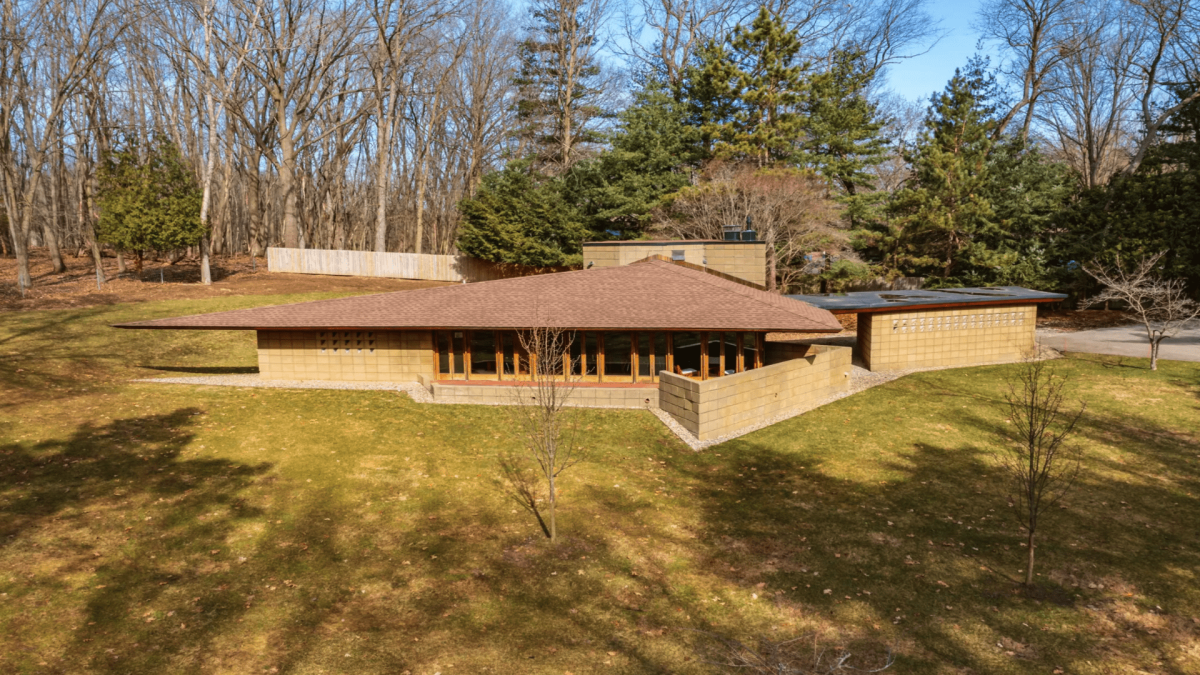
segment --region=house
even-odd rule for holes
[[[1061,300],[1064,296],[1013,287],[784,296],[764,291],[735,267],[723,271],[661,254],[687,242],[638,242],[653,249],[648,257],[623,265],[620,245],[604,244],[617,257],[589,269],[416,290],[127,323],[116,327],[134,329],[256,330],[260,377],[277,380],[419,382],[440,402],[508,404],[531,379],[531,356],[523,351],[520,332],[545,326],[566,330],[571,349],[553,375],[575,381],[575,405],[661,409],[702,441],[721,437],[827,399],[849,387],[854,352],[873,371],[974,365],[1019,360],[1033,345],[1037,303]],[[842,332],[837,313],[858,314],[855,348],[821,343],[820,337]],[[760,256],[759,242],[713,242],[705,242],[701,255],[717,244],[731,244],[733,258]],[[804,334],[804,341],[768,341],[769,333]]]
[[[787,296],[837,314],[857,314],[856,352],[865,367],[873,372],[978,365],[1018,361],[1035,347],[1036,305],[1066,299],[1066,295],[1036,291],[1018,287],[989,287],[932,290],[876,291]]]
[[[264,379],[421,382],[437,399],[467,403],[502,403],[511,400],[513,388],[530,379],[530,358],[522,350],[518,332],[546,325],[570,330],[572,351],[559,370],[580,383],[573,395],[581,405],[662,408],[702,440],[729,433],[790,409],[825,398],[849,383],[850,348],[766,342],[767,333],[838,333],[842,327],[829,311],[757,288],[752,283],[652,257],[634,264],[433,288],[129,323],[116,326],[131,329],[249,330],[257,332],[260,377]]]

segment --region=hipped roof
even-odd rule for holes
[[[646,260],[632,265],[557,273],[468,284],[238,310],[120,324],[114,327],[156,329],[331,329],[354,328],[389,329],[422,328],[523,329],[541,326],[604,330],[731,330],[801,332],[837,332],[842,328],[832,313],[809,304],[661,260]]]

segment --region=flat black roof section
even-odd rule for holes
[[[1068,295],[1031,290],[1020,287],[1004,287],[967,288],[955,288],[935,290],[915,290],[875,291],[802,295],[792,295],[786,296],[835,313],[872,312],[933,305],[949,307],[994,304],[1013,304],[1051,302],[1066,299]]]

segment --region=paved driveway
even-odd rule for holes
[[[1144,328],[1139,325],[1071,332],[1060,332],[1038,329],[1037,334],[1039,342],[1052,348],[1064,351],[1149,358],[1149,346]],[[1192,328],[1181,332],[1178,336],[1166,339],[1160,344],[1159,359],[1200,362],[1200,328]]]

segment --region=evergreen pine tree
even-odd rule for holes
[[[642,232],[652,210],[661,203],[662,198],[689,184],[688,167],[698,162],[701,155],[698,129],[687,124],[682,106],[676,102],[662,85],[651,81],[643,90],[636,93],[634,104],[620,114],[617,130],[609,136],[610,148],[595,159],[577,164],[564,179],[564,197],[581,210],[587,226],[602,238],[607,231],[620,238],[634,238]]]
[[[977,61],[965,72],[958,69],[943,92],[933,96],[924,131],[915,151],[907,158],[914,172],[909,184],[896,195],[890,207],[893,217],[888,240],[891,265],[911,274],[940,277],[940,285],[951,285],[957,275],[988,269],[994,270],[1014,262],[1015,256],[1006,256],[986,245],[985,239],[999,235],[1000,230],[986,192],[990,178],[988,157],[992,147],[993,112],[984,98],[992,81]]]
[[[800,146],[811,167],[827,179],[838,192],[851,227],[855,227],[874,216],[885,195],[874,191],[875,178],[868,170],[884,160],[888,142],[879,134],[887,120],[880,115],[877,105],[867,99],[866,90],[876,73],[867,67],[862,52],[839,51],[831,56],[829,69],[813,77],[806,98],[807,118],[806,135]]]
[[[739,72],[732,60],[732,55],[722,42],[710,40],[697,48],[693,63],[689,65],[674,97],[684,104],[686,124],[697,131],[702,155],[706,159],[711,156],[724,128],[724,124],[733,118],[739,102],[738,92],[735,85]]]
[[[501,171],[490,173],[484,177],[475,196],[460,203],[459,208],[461,215],[457,245],[462,252],[497,263],[511,263],[537,267],[578,265],[581,261],[581,243],[591,235],[573,206],[563,198],[561,180],[530,172],[528,160],[512,161]]]
[[[157,142],[143,154],[136,141],[130,141],[104,159],[99,172],[100,189],[98,198],[99,214],[97,233],[99,239],[135,256],[136,271],[141,274],[144,252],[175,250],[196,245],[209,231],[200,218],[202,194],[193,175],[183,162],[177,147],[168,141]]]
[[[1066,163],[1048,160],[1036,147],[1028,147],[1018,134],[1007,134],[996,140],[989,157],[989,179],[983,193],[992,208],[997,228],[981,240],[991,249],[1012,253],[1014,259],[1010,264],[995,270],[977,270],[962,280],[965,285],[975,286],[995,284],[1020,286],[1039,289],[1051,289],[1057,287],[1051,251],[1058,227],[1057,218],[1075,197],[1077,181]]]
[[[802,108],[807,85],[806,74],[810,65],[797,62],[801,43],[795,31],[788,28],[784,20],[763,5],[749,27],[737,26],[728,39],[728,48],[711,42],[697,52],[697,62],[689,70],[683,94],[689,104],[691,121],[700,128],[708,148],[718,157],[756,162],[759,166],[768,166],[779,162],[794,163],[800,160],[797,143],[804,133],[806,120]]]

